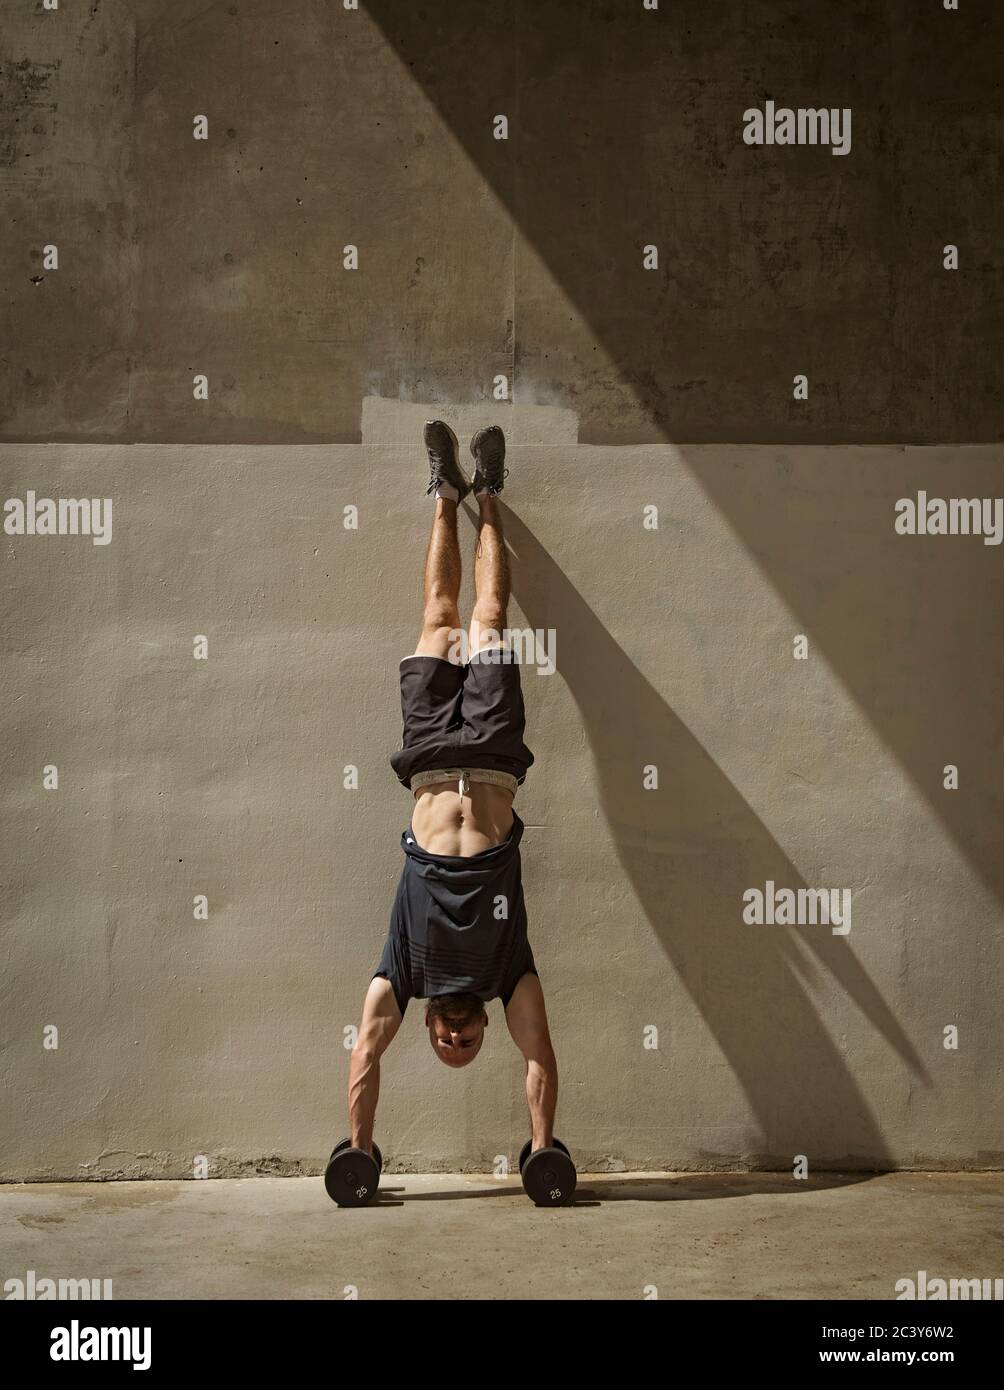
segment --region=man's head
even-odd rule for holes
[[[433,1050],[443,1063],[454,1068],[463,1067],[473,1060],[481,1048],[488,1020],[483,1001],[474,994],[460,993],[433,997],[427,1002],[426,1021]]]

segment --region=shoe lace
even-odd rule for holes
[[[431,450],[429,451],[430,473],[430,478],[428,486],[426,490],[426,495],[430,495],[438,485],[442,479],[442,472],[444,461],[441,455]]]

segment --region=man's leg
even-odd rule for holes
[[[456,437],[443,421],[427,421],[423,432],[431,472],[426,494],[435,494],[435,511],[425,564],[423,621],[416,651],[399,662],[404,746],[390,758],[392,766],[402,784],[409,787],[414,773],[450,765],[449,752],[455,744],[464,676],[458,603],[461,574],[461,561],[457,533],[457,506],[472,486],[458,465]]]
[[[462,725],[461,741],[467,749],[477,748],[479,757],[477,766],[507,772],[521,783],[534,759],[524,742],[525,714],[518,661],[511,649],[511,638],[506,635],[510,582],[509,567],[497,494],[501,492],[506,474],[504,435],[496,425],[476,433],[470,448],[477,463],[473,489],[479,508],[479,527],[475,561],[476,602],[472,614],[470,637],[471,658],[466,673],[461,705]]]
[[[460,617],[458,605],[462,567],[457,531],[457,503],[439,496],[434,503],[436,509],[426,558],[424,578],[424,605],[422,627],[415,654],[438,657],[461,665],[459,646]]]
[[[476,600],[472,614],[470,632],[470,651],[472,655],[488,647],[502,645],[503,632],[507,625],[507,609],[510,593],[510,578],[501,517],[495,495],[484,491],[476,496],[479,507],[479,528],[475,556],[475,578]]]

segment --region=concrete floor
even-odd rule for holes
[[[366,1209],[340,1211],[327,1200],[320,1178],[12,1185],[0,1189],[0,1277],[111,1278],[116,1299],[325,1299],[352,1296],[374,1299],[642,1299],[653,1285],[659,1298],[894,1299],[896,1281],[904,1276],[999,1277],[1004,1273],[1004,1174],[903,1173],[874,1176],[825,1174],[802,1184],[783,1174],[704,1175],[642,1174],[582,1174],[575,1207],[543,1212],[531,1206],[516,1181],[477,1175],[386,1175],[377,1204]]]

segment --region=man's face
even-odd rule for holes
[[[443,1063],[452,1068],[460,1068],[472,1062],[482,1046],[487,1017],[483,1015],[481,1020],[459,1028],[441,1018],[426,1018],[431,1044],[435,1053]]]

